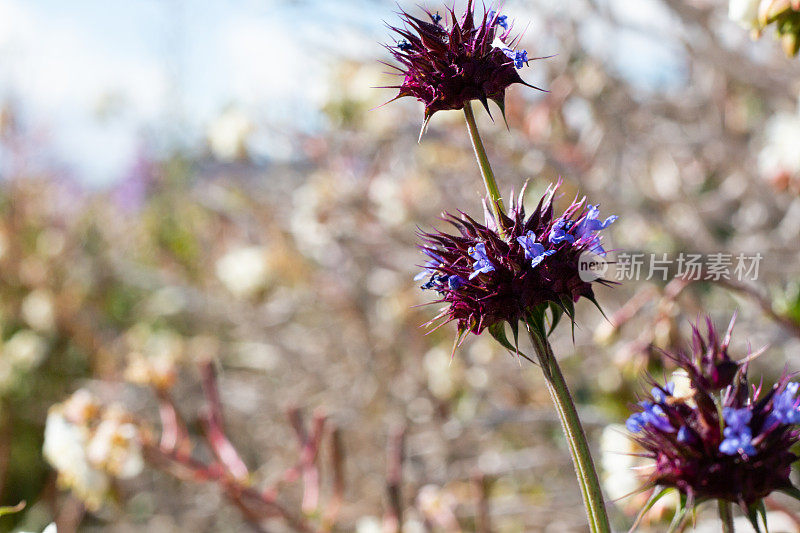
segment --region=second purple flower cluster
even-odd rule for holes
[[[527,217],[522,202],[523,190],[501,222],[504,229],[500,230],[489,214],[484,225],[462,213],[460,217],[448,215],[444,218],[458,230],[456,235],[441,232],[424,233],[422,250],[430,259],[415,280],[428,279],[422,288],[436,290],[441,296],[439,301],[446,304],[438,318],[457,321],[460,331],[478,332],[503,320],[515,324],[539,304],[570,305],[582,297],[594,300],[591,283],[581,279],[578,265],[580,254],[587,252],[605,255],[599,233],[616,220],[615,216],[600,220],[598,206],[586,205],[584,200],[573,202],[560,217],[554,217],[552,204],[557,185],[549,188],[531,215]]]

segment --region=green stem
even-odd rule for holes
[[[734,527],[732,509],[730,503],[727,501],[720,499],[718,501],[718,505],[719,515],[722,522],[722,529],[723,533],[734,533]]]
[[[554,403],[567,440],[589,520],[591,531],[595,533],[611,533],[601,487],[591,455],[589,446],[573,401],[562,373],[548,341],[534,333],[529,326],[528,330],[542,368],[548,390]]]
[[[464,113],[471,141],[476,158],[479,165],[486,190],[490,198],[490,202],[493,215],[497,224],[499,232],[503,235],[504,231],[501,215],[504,210],[503,204],[500,192],[478,130],[471,104],[467,102],[464,107]]]

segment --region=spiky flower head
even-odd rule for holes
[[[518,321],[543,323],[545,310],[550,309],[554,322],[564,313],[574,319],[574,303],[583,297],[595,302],[592,283],[610,284],[605,280],[580,277],[579,258],[584,252],[605,256],[598,233],[616,220],[616,215],[600,221],[598,207],[586,204],[585,199],[576,200],[558,217],[554,217],[552,201],[559,184],[548,189],[533,212],[527,217],[522,202],[524,187],[516,202],[512,201],[508,214],[501,215],[502,232],[498,228],[491,214],[486,210],[486,224],[481,224],[462,212],[459,216],[447,214],[442,218],[458,230],[457,234],[438,232],[420,234],[423,241],[422,251],[430,259],[416,279],[426,281],[422,288],[437,291],[441,297],[435,302],[445,304],[440,313],[431,323],[457,321],[459,342],[469,331],[479,335],[485,328],[506,347],[511,348],[504,334],[504,323],[509,323],[516,336]]]
[[[389,26],[398,36],[398,42],[386,46],[400,66],[387,64],[398,71],[403,80],[401,84],[387,87],[399,89],[399,93],[393,100],[409,96],[421,101],[425,106],[421,136],[433,114],[439,110],[461,110],[470,100],[479,100],[488,111],[488,100],[493,100],[504,114],[505,91],[511,84],[520,83],[535,88],[523,81],[517,72],[530,61],[526,51],[516,49],[518,38],[511,38],[512,26],[505,15],[484,8],[483,13],[478,13],[469,0],[464,15],[459,19],[452,8],[445,11],[447,20],[440,15],[426,10],[426,21],[404,12],[400,13],[404,23],[402,27]]]
[[[789,481],[790,465],[799,458],[790,450],[800,439],[800,400],[797,396],[799,385],[785,376],[769,390],[750,385],[747,376],[748,363],[754,354],[736,363],[726,355],[734,320],[721,343],[712,323],[708,320],[708,333],[704,339],[695,325],[693,354],[667,354],[684,372],[690,384],[689,391],[677,392],[674,381],[659,386],[653,379],[651,394],[639,403],[636,412],[627,419],[626,427],[654,461],[653,472],[645,489],[656,487],[653,498],[659,498],[666,490],[677,489],[683,498],[676,519],[680,521],[690,508],[707,500],[722,500],[739,504],[758,531],[757,514],[763,511],[763,498],[775,491],[782,491],[800,499],[800,493]],[[736,368],[731,375],[730,364]]]

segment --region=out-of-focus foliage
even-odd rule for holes
[[[519,362],[484,336],[469,340],[454,360],[450,358],[454,329],[446,327],[427,335],[419,326],[437,313],[411,279],[425,259],[415,250],[417,224],[428,230],[442,210],[462,207],[479,217],[482,188],[459,112],[440,112],[418,146],[420,108],[412,101],[374,109],[394,93],[368,88],[390,82],[375,61],[341,60],[329,85],[335,88],[322,108],[325,127],[291,135],[293,159],[266,162],[251,148],[259,119],[232,105],[209,125],[207,147],[143,156],[118,184],[106,191],[81,187],[58,165],[30,164],[30,153],[46,153],[48,143],[27,128],[15,101],[5,102],[1,117],[4,169],[0,191],[0,506],[28,502],[25,511],[0,518],[0,530],[40,530],[53,520],[66,530],[233,531],[245,528],[245,519],[213,483],[184,483],[146,465],[135,477],[137,455],[118,438],[92,456],[90,443],[136,419],[137,429],[155,432],[159,426],[157,393],[169,389],[193,435],[201,435],[198,361],[216,360],[228,433],[259,488],[273,483],[295,459],[294,436],[284,414],[286,407],[323,408],[342,433],[346,482],[338,530],[377,531],[386,507],[386,446],[391,426],[406,426],[406,451],[401,490],[405,531],[475,529],[488,518],[496,531],[582,531],[585,523],[567,452],[538,369]],[[760,252],[764,257],[756,284],[663,282],[655,278],[597,291],[610,323],[590,305],[578,306],[580,329],[559,328],[553,339],[593,443],[608,424],[621,422],[639,392],[641,371],[663,371],[656,348],[675,348],[701,310],[723,320],[739,309],[738,354],[746,341],[771,349],[752,365],[774,379],[784,367],[800,369],[800,197],[798,86],[800,67],[764,39],[756,43],[727,18],[725,4],[703,0],[652,0],[652,16],[638,15],[629,2],[515,2],[514,14],[535,24],[522,41],[532,55],[558,55],[535,63],[535,84],[549,89],[547,95],[511,88],[505,102],[510,130],[482,116],[481,128],[503,192],[529,181],[530,201],[561,175],[564,207],[579,190],[621,219],[606,231],[617,249],[664,253]],[[104,407],[90,418],[63,414],[81,388]],[[102,491],[65,491],[67,465],[102,482]],[[655,82],[633,78],[621,59],[654,60]],[[53,452],[45,445],[47,417],[60,417],[57,444],[86,444]],[[638,508],[624,498],[611,514],[619,529],[627,527]],[[611,471],[609,493],[619,497],[633,482]],[[291,487],[279,495],[282,502],[299,510],[301,494]],[[666,43],[653,57],[644,53],[654,39]],[[603,453],[596,460],[612,470],[620,464]],[[387,57],[376,43],[375,60]]]

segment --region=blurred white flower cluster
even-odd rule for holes
[[[92,510],[98,509],[102,504],[109,488],[111,477],[126,479],[134,477],[140,473],[144,465],[141,448],[139,428],[121,407],[114,405],[103,407],[91,393],[84,389],[79,389],[68,399],[51,407],[47,417],[44,438],[43,453],[48,462],[58,471],[58,486],[70,490]]]
[[[800,105],[796,112],[786,113],[777,113],[770,118],[765,127],[763,146],[759,155],[758,164],[760,175],[782,190],[793,185],[800,179],[800,134]]]

